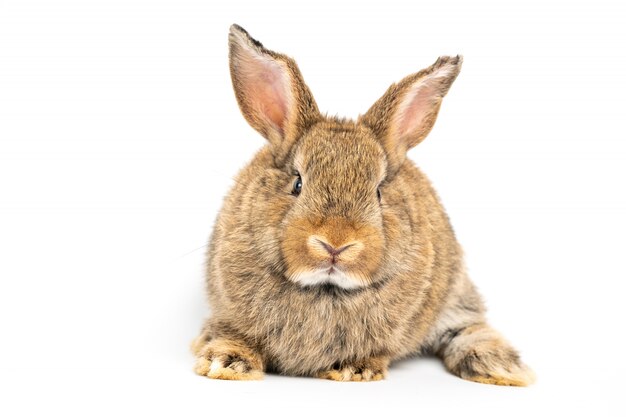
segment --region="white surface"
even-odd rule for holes
[[[528,415],[552,411],[560,414],[623,415],[624,329],[626,136],[624,130],[626,85],[625,2],[609,1],[355,2],[230,2],[165,0],[50,1],[0,1],[0,415],[158,415],[213,414],[270,409],[279,414],[366,413],[399,408],[412,415]],[[490,321],[512,340],[538,375],[538,384],[525,390],[466,383],[446,373],[437,360],[412,359],[393,366],[385,383],[347,384],[269,375],[263,382],[239,383],[212,381],[194,375],[188,345],[207,311],[203,294],[203,247],[230,180],[264,142],[240,116],[231,89],[227,63],[227,30],[235,21],[269,47],[295,56],[323,111],[353,117],[367,109],[393,81],[433,63],[438,55],[463,53],[464,68],[445,101],[431,137],[409,154],[428,174],[439,191],[466,252],[470,273],[488,302]]]

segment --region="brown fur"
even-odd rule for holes
[[[532,381],[531,372],[522,364],[515,350],[485,323],[483,303],[465,273],[461,251],[444,210],[428,179],[404,154],[423,139],[432,128],[442,100],[460,70],[461,57],[442,57],[432,66],[397,83],[356,122],[322,117],[293,60],[268,50],[237,26],[232,26],[230,37],[231,74],[238,102],[247,121],[270,141],[238,175],[217,219],[209,247],[207,285],[212,314],[192,348],[198,359],[196,372],[215,379],[257,379],[264,370],[294,375],[308,375],[337,380],[382,380],[390,361],[423,352],[439,353],[449,371],[468,380],[507,385],[524,385]],[[307,271],[334,265],[345,272],[347,287],[329,282],[311,283]],[[303,189],[298,197],[291,192],[298,174],[302,179]],[[332,258],[325,251],[327,246],[344,250]]]

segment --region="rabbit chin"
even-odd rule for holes
[[[333,268],[325,268],[314,270],[305,270],[292,275],[290,279],[304,287],[326,284],[331,284],[344,289],[354,289],[366,286],[367,283],[335,267]]]

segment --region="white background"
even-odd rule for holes
[[[626,138],[624,127],[626,86],[625,5],[624,1],[552,1],[314,2],[147,0],[57,1],[1,0],[0,7],[0,413],[4,415],[218,415],[267,409],[290,415],[387,412],[393,409],[406,415],[526,415],[537,413],[624,415],[625,282]],[[204,247],[222,198],[236,173],[265,142],[241,118],[231,89],[227,59],[227,30],[236,21],[269,47],[295,57],[323,112],[354,117],[366,110],[391,83],[432,63],[439,55],[463,53],[465,66],[445,101],[431,137],[409,153],[437,187],[465,250],[471,275],[487,301],[490,319],[519,349],[538,375],[538,384],[524,390],[467,383],[447,373],[436,359],[410,359],[392,366],[386,382],[353,384],[269,375],[263,382],[218,382],[194,375],[188,346],[207,312],[203,289]]]

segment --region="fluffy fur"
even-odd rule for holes
[[[384,378],[390,361],[420,353],[439,354],[450,372],[472,381],[505,385],[526,385],[533,380],[532,372],[521,362],[518,353],[485,322],[483,303],[465,272],[461,251],[444,210],[428,179],[406,156],[406,151],[423,140],[434,124],[442,100],[461,69],[461,57],[440,57],[435,64],[396,83],[357,121],[322,117],[293,59],[268,50],[235,24],[229,35],[231,75],[236,96],[244,117],[269,142],[238,175],[219,215],[209,244],[207,286],[212,313],[192,348],[198,359],[195,372],[216,379],[259,379],[266,370],[293,375],[307,375],[341,381],[372,381]],[[293,192],[298,177],[302,182],[302,193]]]

